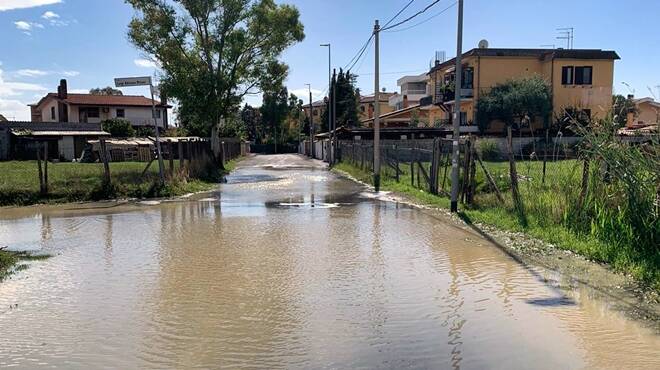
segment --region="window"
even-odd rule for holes
[[[154,118],[159,119],[161,118],[161,111],[160,109],[156,109],[154,113]]]
[[[578,85],[591,85],[592,83],[592,67],[590,66],[582,66],[578,67],[575,67],[575,84]]]
[[[87,107],[85,108],[80,108],[80,111],[79,109],[80,114],[84,114],[88,118],[99,118],[100,116],[100,111],[98,107]]]
[[[318,116],[319,113],[318,110],[313,110],[313,114],[314,116]]]
[[[562,85],[572,85],[574,80],[573,76],[574,74],[574,67],[572,66],[565,66],[563,67],[562,68]]]
[[[364,105],[361,105],[360,107],[360,111],[364,113],[365,112],[365,108]]]
[[[473,85],[474,69],[471,67],[465,67],[462,71],[462,89],[473,89]]]
[[[54,120],[56,119],[55,107],[51,107],[50,112],[51,110],[51,119]]]
[[[116,109],[116,117],[119,118],[124,118],[125,116],[125,110],[123,109]]]

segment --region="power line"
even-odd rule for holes
[[[388,21],[387,21],[383,27],[386,27],[393,21],[415,1],[416,0],[412,0],[409,2],[397,13]]]
[[[374,36],[372,33],[369,38],[362,47],[358,51],[354,57],[350,60],[344,68],[344,70],[349,70],[356,64],[358,59],[362,56],[372,40]]]
[[[385,72],[381,72],[380,75],[389,75],[405,73],[419,73],[428,71],[429,70],[421,69],[419,70],[413,70],[399,71]],[[363,74],[358,75],[360,76],[365,76],[374,75],[374,73],[365,73]]]
[[[360,68],[361,70],[362,65],[366,59],[366,54],[365,57],[361,59],[360,63],[357,67],[356,72],[359,72]],[[346,70],[350,72],[352,70],[350,69]],[[371,45],[371,41],[368,45],[370,46]],[[368,48],[364,50],[368,50],[370,48]],[[356,63],[358,62],[356,59]]]
[[[424,13],[432,7],[441,1],[442,0],[436,0],[430,4],[422,10],[407,18],[395,24],[385,28],[382,28],[381,31],[386,31],[390,29],[394,28],[407,22]]]
[[[402,32],[411,29],[428,22],[433,19],[439,16],[447,11],[457,4],[457,1],[456,1],[450,5],[427,19],[410,26],[402,29],[386,31],[385,32],[391,33]]]

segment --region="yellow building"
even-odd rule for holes
[[[543,77],[551,87],[554,113],[555,118],[563,117],[566,108],[579,109],[593,118],[606,116],[611,110],[614,63],[619,57],[616,52],[592,49],[512,49],[476,48],[462,54],[463,73],[461,112],[463,126],[462,131],[476,131],[475,112],[475,105],[481,95],[489,92],[492,87],[511,79],[536,75]],[[454,102],[454,92],[450,87],[455,79],[455,58],[442,63],[437,63],[429,72],[430,81],[432,88],[434,108],[431,109],[429,120],[431,125],[438,126],[450,123]],[[488,132],[502,132],[503,123],[492,123]]]
[[[636,106],[638,110],[638,114],[635,118],[634,116],[628,117],[628,122],[627,126],[631,127],[636,126],[650,125],[654,125],[660,123],[660,103],[649,97],[634,100]]]
[[[375,98],[373,94],[372,95],[362,96],[360,98],[360,102],[358,110],[358,115],[359,121],[362,121],[374,118],[375,106]],[[389,99],[396,93],[382,92],[379,95],[380,105],[380,115],[385,114],[394,111],[394,107],[389,105]]]

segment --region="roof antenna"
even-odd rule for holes
[[[555,30],[559,31],[559,36],[556,37],[556,39],[566,40],[567,44],[567,49],[573,49],[574,35],[574,27],[565,27],[563,28],[558,28]]]

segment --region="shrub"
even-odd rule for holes
[[[479,140],[477,149],[479,154],[483,160],[489,161],[496,160],[500,158],[500,151],[498,146],[496,142],[488,139]]]
[[[107,132],[111,134],[112,137],[135,137],[135,131],[129,121],[124,119],[118,118],[112,118],[114,119],[109,119],[102,122],[102,129]]]
[[[138,137],[146,137],[153,136],[155,135],[155,131],[153,127],[147,126],[142,126],[137,128],[135,135]]]

